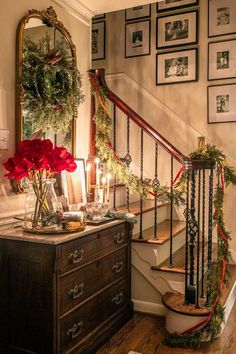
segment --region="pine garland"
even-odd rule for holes
[[[92,92],[95,98],[96,106],[96,112],[94,118],[96,126],[96,146],[99,156],[106,164],[108,168],[112,173],[117,175],[121,182],[125,184],[129,188],[130,192],[136,192],[146,198],[150,195],[157,195],[157,200],[163,203],[168,202],[172,199],[175,204],[178,205],[184,203],[184,196],[186,184],[184,183],[176,183],[171,192],[169,186],[159,186],[154,187],[144,180],[142,180],[134,174],[127,166],[117,155],[113,149],[110,139],[110,133],[112,124],[111,119],[106,110],[106,96],[102,87],[100,87],[95,78],[91,79],[95,81],[93,86],[92,84]]]
[[[186,334],[171,334],[166,337],[165,343],[173,347],[197,347],[205,340],[214,341],[220,333],[224,319],[224,310],[220,301],[222,293],[222,289],[227,280],[226,274],[228,274],[227,265],[230,255],[229,249],[230,233],[225,226],[224,215],[224,188],[231,184],[236,185],[236,174],[234,169],[228,165],[225,154],[213,145],[208,144],[205,148],[199,149],[190,154],[189,158],[193,160],[208,160],[214,162],[216,167],[216,178],[218,182],[215,188],[214,195],[214,208],[213,225],[217,231],[218,252],[216,262],[214,263],[212,271],[208,275],[208,288],[210,295],[209,303],[212,308],[209,317],[198,329],[186,331]],[[106,96],[96,77],[92,77],[92,90],[96,103],[96,113],[94,118],[96,125],[96,146],[99,156],[107,165],[110,170],[117,175],[128,188],[146,197],[150,192],[151,186],[142,181],[129,170],[125,164],[121,161],[112,148],[109,136],[111,127],[111,119],[108,114],[106,108]],[[173,189],[173,197],[176,204],[182,203],[186,190],[186,185],[187,177],[186,173],[182,173],[180,179]],[[158,195],[158,199],[163,202],[172,198],[168,186],[160,187],[152,188],[152,193]]]
[[[64,40],[57,41],[53,49],[50,48],[50,38],[47,33],[38,43],[34,43],[29,37],[24,38],[23,49],[22,79],[23,91],[23,102],[22,100],[26,128],[24,132],[26,137],[31,135],[33,131],[40,129],[44,132],[49,130],[55,133],[60,132],[67,132],[70,125],[70,122],[79,105],[84,99],[81,87],[81,77],[73,58],[69,47]]]

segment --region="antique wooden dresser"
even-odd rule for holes
[[[85,232],[62,235],[36,235],[24,233],[18,228],[0,232],[0,272],[1,276],[0,297],[0,354],[37,354],[92,353],[132,316],[132,306],[130,288],[130,245],[131,227],[125,221],[113,221],[98,227],[88,226]]]

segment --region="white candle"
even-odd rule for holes
[[[95,159],[96,169],[96,188],[99,189],[100,182],[100,178],[99,169],[100,160],[97,156]]]
[[[90,189],[90,175],[91,167],[91,163],[88,163],[86,166],[86,170],[87,184],[87,193],[89,193]]]
[[[104,202],[107,202],[107,196],[105,192],[106,178],[107,177],[102,177],[103,192],[103,198],[102,198]]]
[[[109,193],[110,183],[111,175],[109,172],[107,175],[107,196],[106,200],[109,204],[109,195],[110,191]]]

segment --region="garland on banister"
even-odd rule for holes
[[[170,346],[175,347],[197,347],[205,340],[213,342],[221,332],[222,325],[224,321],[224,310],[221,301],[223,287],[227,280],[228,271],[227,266],[230,255],[229,249],[230,233],[227,229],[225,224],[223,206],[224,208],[224,199],[225,187],[231,184],[236,185],[236,175],[234,169],[227,164],[226,157],[222,151],[218,150],[215,146],[207,145],[205,149],[200,149],[190,154],[190,158],[197,160],[207,160],[214,161],[216,165],[216,177],[217,183],[214,192],[214,204],[213,225],[216,230],[218,247],[217,260],[214,262],[213,269],[210,274],[208,274],[209,279],[208,284],[210,297],[209,301],[211,310],[207,318],[205,319],[197,325],[180,334],[171,334],[166,337],[164,342]]]
[[[156,196],[159,202],[168,202],[172,198],[174,203],[177,205],[184,203],[185,185],[183,175],[184,168],[182,165],[175,178],[171,186],[160,186],[159,184],[155,186],[150,185],[145,179],[143,180],[136,176],[119,157],[113,149],[110,139],[110,135],[112,124],[112,122],[106,108],[106,100],[107,100],[104,89],[99,84],[96,77],[91,77],[92,88],[92,92],[95,98],[96,106],[96,112],[94,118],[96,126],[96,146],[99,157],[104,161],[111,172],[117,175],[121,182],[127,186],[131,192],[136,192],[144,197],[148,197],[148,195]]]
[[[165,343],[174,347],[197,347],[205,340],[213,341],[220,333],[224,319],[224,310],[221,303],[222,290],[227,278],[227,265],[230,255],[229,249],[230,233],[226,227],[224,219],[224,199],[225,187],[231,184],[236,186],[236,175],[234,169],[228,165],[225,154],[212,145],[206,145],[206,147],[198,150],[190,154],[189,158],[193,160],[207,160],[215,162],[216,178],[217,182],[214,192],[214,204],[213,225],[216,231],[218,247],[217,259],[214,263],[213,271],[207,275],[210,297],[209,301],[211,310],[207,318],[197,325],[180,334],[171,334],[166,337]],[[146,197],[150,194],[157,197],[159,201],[169,201],[171,197],[171,189],[173,189],[173,198],[175,203],[179,204],[183,202],[185,197],[187,176],[182,165],[171,186],[158,186],[154,188],[144,181],[140,179],[129,170],[126,165],[117,155],[113,148],[109,137],[112,123],[106,108],[106,95],[103,87],[101,87],[96,76],[91,77],[92,88],[92,92],[95,98],[96,104],[96,112],[94,118],[96,126],[96,147],[99,155],[113,173],[117,174],[121,181],[132,191],[134,191]]]

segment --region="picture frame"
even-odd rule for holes
[[[151,27],[151,23],[150,19],[147,20],[135,22],[125,24],[125,58],[128,58],[141,56],[150,55],[151,39],[150,40]]]
[[[128,21],[136,20],[142,18],[146,18],[151,16],[151,5],[139,5],[141,6],[136,6],[125,10],[125,20]]]
[[[92,24],[92,59],[93,61],[98,60],[105,59],[105,46],[106,40],[105,42],[106,32],[106,26],[105,21],[100,21],[102,22],[97,22]]]
[[[96,21],[102,19],[106,18],[105,17],[105,13],[101,14],[99,14],[94,16],[92,19],[92,21]]]
[[[232,84],[228,84],[216,85],[208,86],[207,102],[208,106],[208,124],[225,123],[229,123],[236,122],[236,83]]]
[[[170,11],[185,8],[185,7],[198,6],[199,0],[182,0],[180,3],[180,0],[163,0],[165,1],[157,2],[156,7],[156,11],[159,12]]]
[[[193,82],[198,80],[198,51],[197,47],[192,49],[184,49],[177,51],[172,51],[161,53],[157,53],[156,58],[156,85],[161,85],[182,83]]]
[[[236,0],[208,0],[208,37],[222,36],[230,34],[236,34]]]
[[[231,79],[236,78],[236,39],[229,40],[214,42],[210,42],[208,45],[208,80],[210,81],[214,80],[227,79]]]
[[[195,11],[173,14],[167,16],[157,17],[156,22],[156,49],[169,48],[173,48],[173,47],[189,45],[197,44],[198,40],[198,12],[196,9]]]
[[[87,203],[86,188],[86,182],[85,163],[84,159],[80,159],[76,158],[75,162],[77,166],[76,170],[73,172],[61,171],[61,191],[64,196],[67,200],[67,203],[71,211],[72,210],[78,210],[82,205]]]

